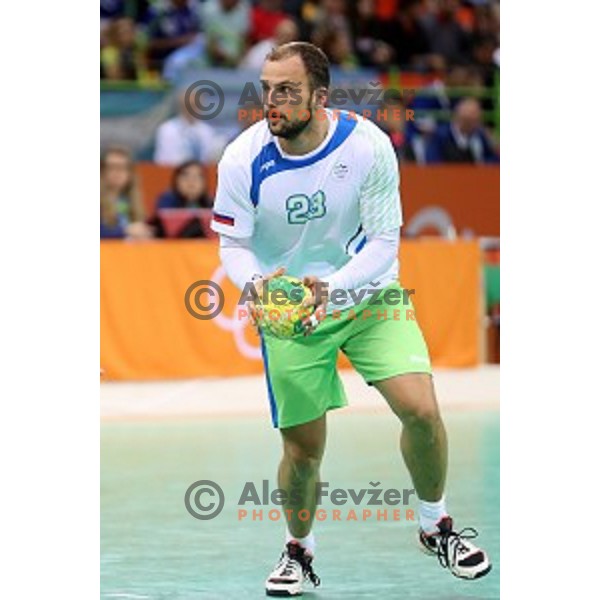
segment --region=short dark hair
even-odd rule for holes
[[[274,48],[266,57],[266,61],[278,61],[286,59],[293,56],[300,56],[306,70],[312,91],[322,87],[329,88],[330,84],[329,61],[325,53],[319,47],[307,42],[295,41]]]

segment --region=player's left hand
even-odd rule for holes
[[[264,286],[269,280],[280,276],[284,274],[286,270],[285,267],[278,267],[275,271],[254,281],[254,289],[256,293],[256,298],[260,298]],[[255,300],[248,300],[247,305],[249,312],[250,322],[258,334],[259,332],[259,323],[258,312]]]
[[[311,335],[325,317],[328,300],[328,293],[327,284],[316,276],[310,275],[303,278],[303,284],[311,290],[311,296],[304,299],[302,305],[306,307],[314,306],[315,310],[309,317],[305,318],[302,322],[305,328],[304,332],[304,336]]]

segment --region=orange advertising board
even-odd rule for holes
[[[101,243],[101,364],[108,380],[140,380],[245,375],[263,372],[258,337],[244,319],[236,318],[238,292],[226,277],[218,259],[218,244],[207,240],[141,242],[105,241]],[[427,340],[434,365],[454,367],[474,366],[479,362],[479,344],[481,295],[481,256],[477,242],[402,241],[400,253],[402,285],[416,291],[412,296],[417,316]],[[208,320],[195,319],[185,307],[186,290],[198,280],[214,280],[223,290],[226,304],[218,317]]]

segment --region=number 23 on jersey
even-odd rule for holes
[[[295,194],[287,198],[286,204],[288,223],[293,224],[304,224],[310,220],[321,218],[326,214],[325,195],[323,191],[318,191],[310,197],[305,194]]]

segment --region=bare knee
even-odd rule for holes
[[[326,436],[326,417],[324,415],[317,420],[304,424],[281,430],[283,446],[283,461],[298,474],[304,477],[309,477],[318,472],[325,446]]]
[[[424,428],[431,428],[441,425],[441,420],[433,386],[430,376],[422,374],[410,374],[395,377],[375,383],[377,388],[385,398],[393,412],[397,415],[405,426]]]
[[[294,442],[284,441],[284,458],[293,469],[298,473],[305,476],[309,476],[319,471],[323,453],[321,448],[313,446],[300,444]]]
[[[420,403],[402,411],[400,415],[401,420],[405,426],[422,428],[424,429],[436,427],[441,423],[441,419],[438,407],[434,400],[433,402]]]

